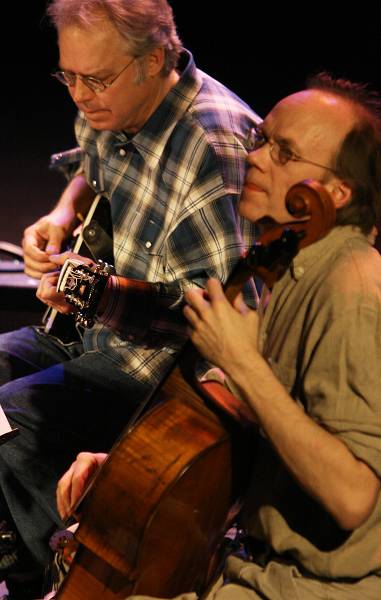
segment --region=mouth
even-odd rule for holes
[[[98,109],[94,110],[86,110],[84,111],[87,116],[91,116],[102,113],[107,112],[106,109]]]
[[[248,190],[256,192],[264,192],[264,189],[256,184],[255,183],[246,181],[243,187],[247,189]]]

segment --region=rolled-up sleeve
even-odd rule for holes
[[[349,311],[345,311],[327,324],[316,346],[304,375],[304,401],[310,416],[345,443],[356,457],[366,463],[381,477],[381,314],[381,308],[366,302]]]

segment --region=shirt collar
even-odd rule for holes
[[[358,227],[350,226],[336,226],[322,239],[302,249],[293,260],[290,266],[290,274],[295,280],[299,280],[305,273],[309,269],[315,264],[319,263],[323,260],[328,260],[347,239],[360,238],[364,239],[364,235]]]
[[[187,111],[201,89],[202,83],[201,76],[195,65],[192,54],[186,50],[181,53],[179,64],[180,79],[167,95],[139,132],[131,138],[127,137],[125,133],[119,132],[115,134],[119,144],[125,144],[129,142],[135,147],[150,168],[155,169],[162,155],[168,139],[178,122]]]

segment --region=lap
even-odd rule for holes
[[[255,600],[259,598],[263,600],[327,600],[331,598],[338,600],[376,600],[381,597],[381,578],[374,575],[369,576],[353,582],[321,580],[316,578],[304,576],[297,567],[277,560],[271,561],[263,568],[252,562],[244,561],[236,557],[229,557],[226,570],[231,583],[223,587],[205,600]]]
[[[350,582],[339,582],[325,581],[303,576],[295,566],[272,560],[264,569],[255,563],[243,561],[234,557],[229,559],[230,564],[227,569],[234,578],[240,580],[223,585],[222,578],[202,600],[343,600],[378,600],[381,596],[381,578],[371,575],[361,580]],[[196,600],[197,596],[193,594],[182,594],[171,600]],[[153,597],[137,595],[131,596],[127,600],[152,600]]]
[[[81,344],[66,346],[50,336],[41,335],[33,328],[24,328],[20,330],[0,336],[0,374],[5,363],[2,376],[6,381],[0,388],[0,402],[13,425],[34,431],[43,428],[40,432],[41,440],[46,436],[53,437],[58,430],[70,436],[92,439],[95,434],[107,436],[108,429],[112,429],[111,435],[114,439],[115,421],[123,425],[123,420],[131,415],[137,405],[150,389],[124,373],[117,364],[104,354],[96,351],[83,353]],[[11,377],[4,375],[8,367]]]
[[[80,346],[68,348],[30,328],[26,328],[13,333],[0,336],[0,365],[5,366],[16,379],[3,377],[7,382],[0,386],[0,402],[12,426],[19,427],[20,435],[0,447],[0,486],[17,527],[36,560],[42,564],[47,554],[47,540],[54,524],[63,527],[55,507],[55,490],[57,481],[80,451],[108,451],[119,434],[124,428],[137,405],[148,392],[148,388],[127,375],[111,359],[99,352],[83,352]]]
[[[83,352],[82,343],[74,343],[66,345],[62,343],[56,338],[44,334],[39,328],[33,327],[25,327],[20,329],[6,333],[0,334],[0,385],[23,376],[28,375],[49,367],[54,364],[68,360],[80,355]]]

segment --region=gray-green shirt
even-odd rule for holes
[[[344,442],[356,457],[363,460],[381,477],[381,256],[358,230],[348,227],[337,227],[324,239],[302,250],[288,271],[274,287],[262,321],[260,339],[262,353],[285,388],[315,421]],[[381,498],[365,524],[351,532],[341,530],[323,508],[302,490],[292,478],[266,439],[261,437],[257,460],[243,518],[251,535],[267,541],[277,553],[284,554],[315,575],[335,579],[343,577],[360,578],[372,572],[381,573]]]

